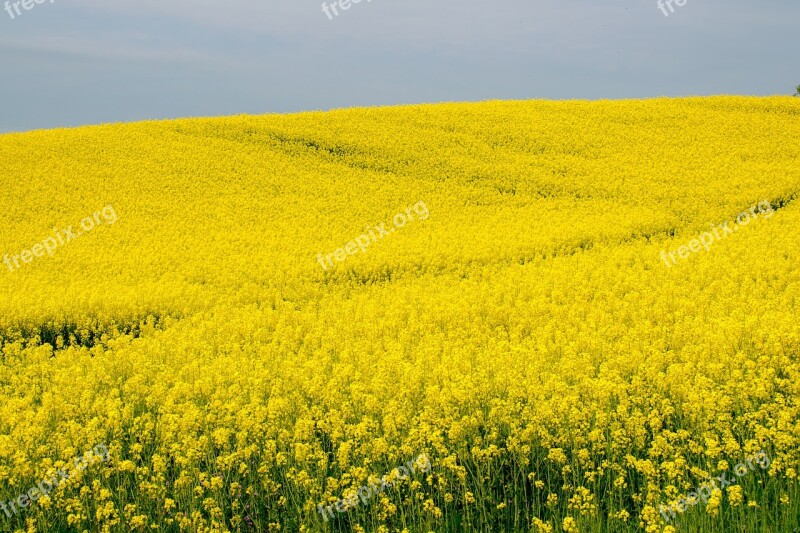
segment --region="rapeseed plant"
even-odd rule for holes
[[[108,459],[65,480],[19,515],[0,514],[1,531],[437,531],[789,531],[800,525],[797,475],[800,459],[800,207],[800,100],[790,97],[728,97],[586,102],[523,101],[412,106],[313,113],[147,122],[1,135],[0,149],[0,254],[15,253],[109,204],[121,215],[116,223],[17,271],[0,270],[0,500],[13,499],[99,441],[108,444]],[[316,254],[336,248],[422,198],[431,215],[332,268],[321,269]],[[666,268],[660,256],[761,201],[770,222],[748,224],[702,253]],[[432,467],[325,521],[316,508],[345,499],[422,453]],[[679,501],[710,478],[731,474],[737,463],[762,451],[771,461],[678,514],[666,524],[659,505]]]

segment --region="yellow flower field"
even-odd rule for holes
[[[550,531],[790,531],[800,525],[800,206],[800,98],[717,97],[618,101],[523,101],[428,105],[94,126],[0,136],[0,337],[0,531],[374,531],[379,532]],[[712,246],[695,246],[717,228]]]

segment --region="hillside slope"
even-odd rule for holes
[[[670,531],[786,531],[799,525],[797,470],[800,459],[800,312],[800,99],[719,97],[595,102],[526,101],[431,105],[110,125],[0,136],[0,336],[0,501],[10,501],[99,443],[110,454],[17,513],[0,513],[0,527],[24,528],[27,519],[40,531],[125,531],[156,524],[167,530],[496,531]],[[337,502],[421,455],[430,459],[430,469],[337,509]],[[725,471],[737,481],[677,514],[663,509]],[[731,474],[738,462],[749,466],[746,475]]]

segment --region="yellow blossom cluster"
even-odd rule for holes
[[[800,99],[715,97],[618,101],[522,101],[427,105],[97,126],[0,135],[0,254],[15,254],[90,216],[101,206],[112,206],[117,220],[19,268],[0,268],[0,501],[9,502],[96,443],[106,443],[109,456],[15,513],[0,512],[0,531],[378,531],[384,533],[443,531],[789,531],[800,524],[800,201]],[[657,510],[716,475],[762,450],[771,460],[666,524]],[[659,255],[764,201],[775,213],[668,268]],[[432,468],[324,521],[317,508],[342,500],[424,453]],[[347,260],[322,270],[317,257],[343,245],[380,220],[395,231]],[[395,227],[391,217],[422,201],[430,214],[424,222]]]

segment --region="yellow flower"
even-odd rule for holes
[[[743,502],[743,493],[741,485],[732,485],[734,486],[727,487],[726,491],[728,496],[729,503],[732,507],[736,507],[740,506]]]
[[[546,504],[548,507],[553,508],[557,505],[559,498],[558,499],[558,494],[554,493],[550,493],[547,498]]]
[[[718,516],[722,500],[722,491],[719,489],[714,489],[706,507],[706,511],[709,515],[714,516]]]
[[[579,530],[575,521],[573,518],[568,516],[563,519],[562,526],[564,533],[579,533]]]
[[[553,529],[551,525],[544,522],[538,518],[534,517],[533,520],[533,524],[536,529],[536,533],[552,533]]]
[[[566,456],[564,452],[561,448],[551,448],[548,455],[548,459],[556,463],[557,464],[561,465],[565,464],[567,460]]]

